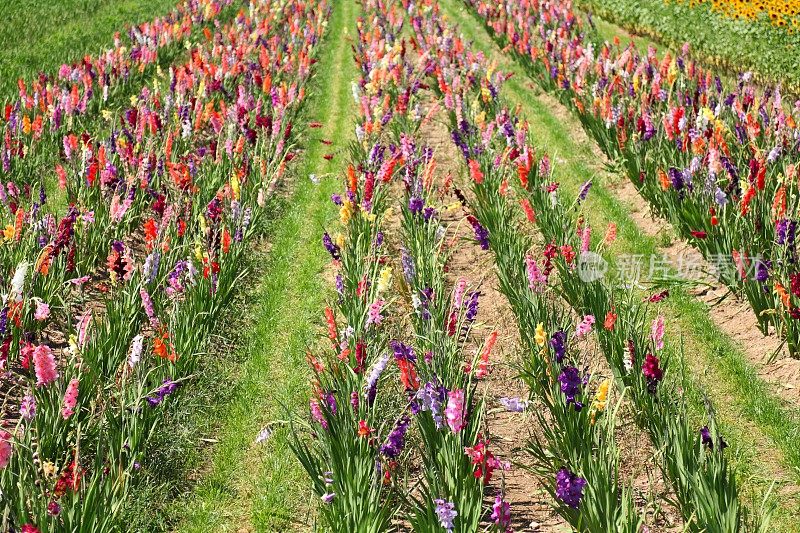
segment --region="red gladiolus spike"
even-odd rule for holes
[[[603,326],[606,331],[613,331],[618,315],[612,311],[609,311],[606,315]]]
[[[415,368],[412,362],[406,359],[397,359],[397,364],[401,374],[401,382],[406,390],[417,390],[419,387],[419,380],[417,376]]]
[[[786,212],[787,207],[786,192],[785,186],[782,184],[776,192],[772,207],[775,219],[776,220],[783,218]]]
[[[333,310],[329,307],[325,307],[325,315],[328,328],[328,335],[331,341],[337,343],[338,336],[338,332],[334,315]]]
[[[476,160],[470,159],[468,163],[470,175],[471,179],[477,184],[481,184],[485,175],[481,172],[480,165]]]
[[[357,189],[357,177],[355,169],[352,164],[348,166],[347,170],[348,186],[348,190],[353,193],[355,193]]]
[[[530,223],[535,224],[536,222],[536,216],[532,206],[531,207],[530,201],[526,198],[520,199],[520,203],[525,213],[527,218]]]
[[[481,353],[478,368],[475,375],[478,379],[483,378],[488,374],[489,364],[489,358],[498,338],[498,331],[493,331],[490,335]]]
[[[454,311],[452,311],[449,316],[447,327],[447,334],[452,337],[456,333],[457,319],[457,313]]]
[[[751,201],[752,201],[756,194],[756,188],[751,186],[747,191],[744,196],[741,203],[740,210],[742,216],[748,215],[749,210],[749,205]]]
[[[158,229],[155,220],[152,218],[150,218],[145,221],[143,229],[144,229],[145,240],[146,246],[148,251],[152,250],[158,233]]]
[[[231,237],[230,232],[228,232],[227,228],[223,228],[221,243],[222,245],[222,251],[227,254],[229,252],[231,244]]]

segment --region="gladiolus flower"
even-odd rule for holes
[[[395,359],[401,374],[401,381],[407,390],[417,390],[419,387],[419,382],[414,365],[416,361],[416,355],[411,347],[397,341],[391,341],[390,345],[393,350]]]
[[[328,423],[323,414],[319,402],[315,399],[311,399],[309,403],[312,416],[326,431],[328,428]]]
[[[541,347],[544,346],[547,339],[547,335],[544,329],[544,324],[541,322],[539,322],[536,327],[535,334],[535,341],[537,345]]]
[[[617,225],[612,222],[608,225],[604,241],[606,245],[610,245],[614,243],[617,237]]]
[[[62,415],[65,420],[71,417],[77,404],[79,389],[79,381],[77,378],[73,378],[68,385],[63,400]]]
[[[326,249],[330,254],[334,261],[338,261],[341,257],[340,253],[340,249],[338,245],[334,243],[329,234],[325,232],[322,239],[324,245]]]
[[[4,469],[9,464],[12,453],[12,435],[4,430],[0,430],[0,469]]]
[[[476,479],[482,480],[484,484],[488,484],[491,480],[494,470],[499,469],[507,470],[510,466],[506,463],[499,461],[488,448],[489,442],[479,435],[478,440],[475,446],[464,448],[465,454],[471,459],[472,463],[476,468],[473,474]]]
[[[399,456],[403,449],[405,444],[405,437],[410,420],[405,416],[404,418],[400,419],[387,438],[386,442],[380,447],[381,454],[390,459],[395,459]]]
[[[358,436],[364,438],[369,437],[373,430],[368,426],[365,420],[359,420],[358,425],[358,430],[357,432]]]
[[[447,395],[447,389],[440,385],[437,385],[432,382],[428,382],[416,393],[416,398],[420,403],[419,407],[423,411],[429,411],[433,419],[437,429],[441,429],[444,425],[444,420],[442,407]]]
[[[24,395],[20,404],[19,411],[21,417],[27,420],[31,420],[35,417],[36,413],[36,401],[32,391],[30,391]]]
[[[665,331],[665,319],[663,315],[659,315],[652,323],[651,332],[651,338],[653,341],[656,349],[659,350],[663,349],[664,345],[663,339]]]
[[[575,333],[577,338],[582,338],[590,332],[595,322],[595,317],[592,315],[585,315],[582,320],[576,327]]]
[[[480,223],[474,216],[470,215],[467,218],[468,222],[472,225],[474,232],[476,241],[480,244],[481,249],[485,250],[489,250],[490,246],[489,236],[490,237],[488,230],[483,226]]]
[[[384,267],[380,273],[378,282],[377,287],[377,291],[380,293],[385,292],[389,287],[392,277],[392,271],[391,267]]]
[[[534,225],[536,222],[536,217],[535,212],[528,199],[524,198],[519,201],[526,215],[527,220]]]
[[[329,307],[325,307],[325,315],[328,328],[328,335],[330,339],[335,343],[337,343],[338,335],[338,331],[336,327],[335,316],[334,318],[333,310]]]
[[[346,226],[352,217],[354,212],[354,208],[353,203],[348,200],[344,200],[340,208],[339,214],[341,223]]]
[[[55,358],[53,353],[49,346],[45,345],[38,345],[33,352],[33,357],[35,372],[37,379],[37,386],[46,385],[56,380],[59,375],[57,371]]]
[[[260,444],[267,441],[271,437],[273,433],[273,428],[270,426],[266,426],[258,433],[254,441],[255,444]]]
[[[587,196],[592,185],[592,181],[588,179],[581,187],[578,194],[578,203],[584,202]]]
[[[55,166],[55,170],[57,175],[59,187],[61,190],[65,190],[67,186],[67,178],[65,169],[60,164]]]
[[[378,326],[382,323],[383,317],[381,313],[384,302],[383,300],[377,300],[370,305],[368,311],[367,326],[373,325]]]
[[[509,398],[503,397],[498,400],[500,404],[504,406],[508,411],[513,412],[523,412],[527,408],[529,401],[519,398]]]
[[[570,245],[564,245],[560,247],[560,251],[564,259],[567,264],[572,264],[576,256],[575,252]]]
[[[583,381],[576,367],[566,367],[558,377],[562,393],[566,396],[566,405],[573,404],[576,411],[580,411],[583,407],[583,403],[576,400],[576,396],[581,393],[583,385]]]
[[[583,490],[586,484],[586,480],[569,471],[567,468],[561,468],[556,476],[556,497],[565,504],[574,509],[578,508],[583,495]]]
[[[607,401],[608,394],[611,382],[611,379],[605,379],[599,386],[592,404],[593,409],[597,411],[604,411]]]
[[[510,505],[508,502],[504,501],[502,495],[498,494],[492,507],[492,511],[491,518],[495,524],[499,527],[501,531],[510,531],[510,524],[511,518]]]
[[[477,184],[481,184],[483,180],[484,176],[481,170],[480,165],[476,160],[470,159],[468,163],[470,175],[471,179]]]
[[[606,315],[603,326],[606,331],[612,331],[616,322],[618,315],[612,311],[608,311]]]
[[[547,283],[547,278],[543,275],[536,262],[529,254],[525,259],[528,279],[529,283],[529,289],[538,294],[543,291]]]
[[[556,362],[561,363],[566,354],[566,333],[561,330],[557,330],[552,336],[549,343],[555,356]]]
[[[47,319],[50,314],[50,310],[49,305],[43,302],[38,302],[34,315],[34,318],[39,321],[43,321]]]
[[[454,503],[446,501],[442,499],[435,499],[434,502],[436,505],[435,511],[440,524],[448,533],[452,533],[454,526],[454,519],[458,514],[453,507],[455,507]]]
[[[708,426],[704,426],[704,427],[700,429],[701,440],[704,445],[708,447],[709,451],[714,449],[714,445],[710,430]],[[728,444],[720,436],[718,437],[719,443],[719,449],[720,451],[728,447]]]
[[[475,376],[480,379],[484,378],[488,374],[489,358],[490,354],[497,340],[498,335],[498,331],[493,331],[488,338],[480,356],[480,361]]]
[[[451,390],[448,394],[447,405],[445,411],[445,415],[448,425],[453,432],[456,433],[460,432],[465,426],[464,413],[464,404],[465,400],[464,393],[462,389]]]
[[[644,375],[648,381],[648,388],[651,392],[655,392],[655,389],[659,381],[661,381],[663,377],[663,371],[659,366],[659,359],[652,354],[648,353],[645,357],[645,361],[643,362],[642,369]]]
[[[654,294],[647,299],[650,303],[658,303],[660,302],[669,296],[669,290],[664,290],[660,292],[655,294]]]

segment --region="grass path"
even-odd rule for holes
[[[180,513],[184,518],[179,530],[190,532],[261,531],[309,530],[310,512],[308,482],[287,444],[285,429],[279,429],[266,444],[256,445],[254,439],[262,427],[272,421],[286,418],[285,407],[297,413],[306,405],[308,372],[305,361],[306,346],[313,341],[327,292],[321,274],[328,261],[320,243],[321,229],[335,214],[329,198],[336,187],[335,179],[329,177],[316,186],[309,178],[310,174],[337,173],[342,153],[330,163],[321,157],[328,151],[344,149],[350,136],[350,82],[356,71],[350,57],[350,40],[355,28],[356,6],[355,2],[335,2],[309,103],[309,119],[323,121],[323,128],[311,131],[301,165],[295,173],[296,184],[285,213],[275,224],[268,263],[261,278],[255,301],[250,302],[257,312],[243,348],[242,365],[230,403],[218,413],[219,427],[213,436],[217,441],[208,460],[209,464],[195,492]],[[335,145],[329,148],[318,141],[322,138],[335,140]]]
[[[698,412],[702,406],[704,393],[711,398],[737,455],[736,462],[748,485],[763,493],[775,478],[793,486],[800,477],[800,459],[798,414],[773,395],[735,343],[713,324],[703,304],[681,289],[675,289],[665,311],[673,326],[674,340],[681,334],[686,347],[688,377],[702,384],[685,391]],[[446,0],[440,4],[450,18],[457,23],[466,38],[473,41],[475,49],[481,50],[495,60],[501,69],[515,74],[505,86],[504,95],[514,104],[518,104],[530,124],[538,145],[553,157],[555,178],[573,195],[584,181],[591,178],[595,183],[587,210],[595,227],[602,228],[611,220],[618,224],[619,238],[615,252],[622,254],[640,254],[648,256],[660,253],[660,241],[644,234],[632,218],[628,207],[619,201],[609,189],[610,182],[621,179],[604,171],[601,158],[592,142],[583,132],[579,121],[573,117],[554,99],[542,93],[518,63],[499,49],[479,21],[457,0]],[[775,501],[780,504],[774,524],[778,530],[795,531],[800,527],[800,514],[796,490],[783,491],[779,485],[776,489],[782,496]]]

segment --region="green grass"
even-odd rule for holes
[[[166,13],[177,4],[177,0],[5,0],[2,4],[2,21],[0,25],[0,101],[15,94],[17,90],[17,80],[21,77],[29,81],[40,72],[54,73],[62,63],[79,60],[87,54],[96,54],[99,50],[112,44],[114,32],[123,32],[129,24],[147,21]]]
[[[202,478],[193,494],[174,505],[174,515],[181,519],[179,531],[204,532],[237,531],[241,528],[252,528],[258,531],[279,531],[308,529],[313,518],[307,479],[289,448],[286,428],[279,429],[267,443],[255,446],[254,440],[260,429],[271,421],[284,420],[291,413],[302,413],[307,407],[309,373],[305,360],[306,347],[314,342],[326,297],[331,293],[321,275],[329,260],[320,242],[322,228],[335,214],[329,198],[339,184],[334,177],[324,178],[318,186],[308,179],[310,173],[338,175],[342,153],[331,164],[321,157],[328,149],[318,142],[319,138],[335,139],[340,151],[350,137],[351,98],[349,85],[355,74],[355,67],[349,59],[350,44],[346,38],[354,33],[356,11],[355,2],[336,2],[310,99],[310,118],[324,122],[322,130],[313,130],[303,157],[304,161],[295,173],[296,188],[287,203],[290,207],[274,224],[268,261],[260,279],[252,280],[259,285],[254,300],[248,303],[255,309],[255,316],[241,350],[242,363],[233,381],[230,402],[208,413],[217,423],[211,434],[216,442],[201,467]]]
[[[686,347],[687,373],[691,381],[686,392],[695,413],[702,413],[704,395],[710,397],[723,424],[727,439],[735,450],[737,467],[743,481],[756,492],[764,492],[774,478],[794,486],[800,478],[799,417],[796,410],[786,405],[772,393],[735,343],[712,323],[704,305],[680,288],[675,288],[664,310],[672,326],[672,339],[682,338]],[[629,209],[618,200],[607,186],[613,181],[621,178],[604,172],[588,139],[575,137],[574,133],[581,129],[581,124],[553,99],[544,98],[520,64],[502,54],[477,18],[472,16],[458,0],[448,0],[441,4],[444,10],[458,25],[466,38],[473,41],[473,47],[498,60],[500,69],[516,74],[505,86],[504,95],[512,103],[521,105],[524,116],[530,121],[536,144],[552,156],[555,180],[560,182],[568,194],[574,194],[584,181],[591,178],[595,181],[586,210],[600,234],[608,222],[617,222],[619,238],[613,252],[620,254],[659,255],[659,240],[645,235],[632,219]],[[777,530],[796,531],[800,521],[796,489],[776,500],[781,504],[774,520]]]

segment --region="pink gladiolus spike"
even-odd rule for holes
[[[0,469],[3,469],[9,464],[12,452],[11,434],[4,430],[0,430]]]
[[[663,315],[660,315],[653,321],[652,326],[651,337],[657,350],[661,350],[664,346],[664,341],[663,341],[665,330],[665,319]]]
[[[79,388],[79,381],[77,378],[73,378],[68,385],[67,389],[64,396],[62,411],[62,415],[64,419],[67,419],[74,414],[74,410],[77,404]]]
[[[457,283],[455,291],[453,300],[455,308],[460,308],[462,304],[464,295],[466,288],[467,283],[465,279],[460,278]]]
[[[87,309],[85,312],[80,315],[76,328],[78,332],[78,336],[77,343],[79,348],[83,348],[87,340],[88,329],[91,322],[92,314],[91,309]]]
[[[578,338],[582,338],[589,333],[592,329],[592,327],[596,320],[593,315],[586,315],[582,320],[576,327],[575,333]]]
[[[50,310],[49,305],[43,302],[38,302],[34,315],[34,318],[39,321],[46,320],[50,314]]]
[[[533,292],[540,293],[546,286],[547,282],[547,278],[540,270],[535,260],[529,254],[526,258],[527,274],[529,283],[529,287]]]
[[[311,413],[313,417],[324,429],[328,429],[328,424],[323,415],[320,405],[318,401],[313,398],[310,402],[310,407]]]
[[[458,433],[463,429],[465,424],[464,417],[464,403],[465,399],[464,395],[464,391],[460,389],[449,391],[448,396],[447,405],[445,412],[447,423],[450,428],[454,433]]]
[[[33,359],[38,386],[49,384],[57,379],[58,375],[55,358],[52,351],[48,345],[38,345],[33,352]]]
[[[583,229],[581,237],[582,242],[581,245],[581,252],[587,252],[589,249],[590,243],[591,227],[587,225]]]

